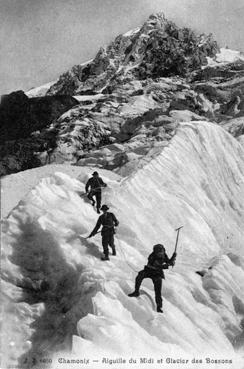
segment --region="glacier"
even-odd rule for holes
[[[169,365],[174,368],[223,368],[244,369],[244,263],[243,250],[244,228],[244,148],[236,139],[220,127],[203,120],[180,124],[176,134],[167,146],[159,153],[145,157],[129,176],[124,178],[112,178],[107,171],[103,171],[102,176],[108,186],[103,193],[103,203],[108,204],[120,222],[115,238],[117,251],[117,257],[111,257],[109,262],[101,262],[101,238],[99,234],[90,240],[86,238],[95,225],[97,214],[83,195],[85,183],[89,174],[89,168],[82,168],[82,174],[77,179],[59,171],[42,179],[17,205],[4,220],[2,226],[2,294],[4,318],[2,322],[2,365],[43,366],[44,359],[51,368],[80,368],[83,358],[90,360],[86,366],[90,368],[113,367],[118,368],[165,367]],[[173,254],[176,234],[175,228],[183,226],[180,234],[176,265],[167,271],[162,290],[164,314],[155,313],[153,285],[150,280],[143,280],[140,298],[130,298],[126,295],[133,290],[136,274],[145,264],[154,244],[163,242],[169,255]],[[153,365],[139,362],[142,358],[155,360]],[[232,359],[223,365],[213,361]],[[77,363],[70,364],[67,358],[77,358]],[[198,365],[193,358],[200,358],[204,361]],[[187,366],[179,360],[189,360]],[[128,363],[132,357],[136,362]],[[205,359],[213,360],[210,365]],[[41,289],[44,280],[46,288]],[[160,358],[165,366],[159,363]]]

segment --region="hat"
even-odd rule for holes
[[[165,252],[165,247],[161,244],[157,244],[153,246],[153,251],[156,252],[161,252],[163,249]]]
[[[109,210],[109,207],[108,206],[104,204],[103,206],[102,204],[101,210]]]
[[[93,175],[98,175],[98,172],[96,171],[91,174]]]

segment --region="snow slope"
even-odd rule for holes
[[[27,362],[40,364],[44,357],[52,359],[52,368],[70,368],[70,364],[59,363],[58,358],[74,357],[80,360],[90,359],[88,368],[112,367],[116,368],[167,367],[166,358],[201,358],[204,363],[172,364],[172,368],[243,368],[243,332],[241,326],[244,316],[244,259],[242,255],[244,231],[244,149],[233,137],[216,125],[204,122],[182,123],[168,147],[143,167],[119,182],[103,177],[110,184],[104,192],[104,203],[108,204],[120,221],[116,239],[118,255],[105,264],[100,261],[101,245],[100,234],[89,240],[84,238],[92,229],[97,219],[97,215],[85,198],[79,196],[81,183],[65,174],[58,173],[41,181],[12,212],[3,225],[5,245],[2,252],[3,293],[5,318],[3,322],[3,365]],[[169,255],[173,252],[176,233],[174,228],[183,225],[175,268],[166,271],[166,279],[163,283],[164,315],[155,313],[154,293],[151,280],[144,281],[140,298],[130,298],[126,295],[132,291],[136,272],[142,269],[154,244],[161,242],[165,244]],[[162,359],[166,367],[158,363],[143,365],[127,363],[131,357]],[[205,358],[233,361],[228,364],[207,364]],[[104,362],[102,358],[118,360],[113,366]],[[49,287],[40,292],[40,284],[44,279]],[[128,360],[124,365],[118,362],[123,359]],[[82,364],[78,363],[71,368],[79,368]],[[238,346],[239,354],[233,350]]]
[[[2,218],[6,217],[13,208],[28,194],[30,190],[38,184],[42,178],[48,177],[56,172],[60,172],[65,173],[72,177],[77,178],[86,178],[88,172],[91,174],[94,170],[94,168],[88,167],[81,167],[69,165],[52,164],[48,165],[31,169],[10,175],[1,178],[1,216]],[[107,177],[111,179],[118,180],[120,176],[112,172],[104,171],[103,169],[99,169],[99,172],[102,176],[105,172]]]
[[[232,63],[242,60],[244,60],[244,56],[242,52],[230,49],[224,48],[220,48],[220,53],[217,53],[215,58],[213,58],[207,57],[208,62],[208,66],[212,66],[212,67],[225,64]]]

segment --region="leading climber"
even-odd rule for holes
[[[155,299],[157,307],[157,312],[163,313],[162,306],[162,299],[161,295],[162,283],[162,279],[165,279],[164,273],[163,269],[168,269],[169,266],[174,266],[177,253],[175,251],[170,259],[166,254],[165,247],[161,244],[156,244],[153,248],[153,252],[149,256],[147,265],[138,274],[135,281],[135,291],[127,296],[134,297],[138,297],[140,294],[139,290],[142,282],[144,278],[150,278],[154,285],[155,295]]]
[[[96,203],[97,213],[100,213],[101,199],[101,188],[107,186],[107,184],[103,182],[102,178],[99,176],[98,172],[95,171],[92,175],[92,176],[87,182],[85,188],[85,190],[87,194],[88,199],[92,201],[92,205],[94,206],[95,205],[95,201],[93,197],[95,196],[96,200]]]
[[[116,255],[116,251],[114,243],[115,226],[116,228],[119,224],[119,221],[118,221],[113,213],[109,212],[108,213],[109,207],[106,205],[102,205],[101,209],[103,213],[101,216],[99,216],[98,220],[95,227],[91,233],[88,237],[89,238],[93,237],[98,231],[101,225],[102,226],[103,226],[101,233],[102,237],[102,243],[104,255],[101,259],[105,261],[105,260],[109,260],[109,250],[108,246],[112,247],[112,255]]]

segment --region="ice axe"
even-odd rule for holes
[[[81,197],[88,195],[86,194],[88,193],[84,192],[78,195]]]
[[[178,243],[179,236],[179,232],[182,227],[183,229],[183,226],[181,226],[176,229],[174,230],[177,231],[177,235],[176,240],[175,248],[174,252],[176,252]]]
[[[99,232],[96,232],[94,236],[97,234],[101,233],[101,231],[97,231]],[[84,237],[85,239],[89,239],[91,237],[87,236],[89,237]]]
[[[181,226],[176,229],[174,230],[177,231],[177,234],[175,248],[174,253],[176,253],[178,242],[179,236],[179,232],[182,227],[183,229],[183,226]],[[174,262],[172,265],[172,269],[174,266]]]

